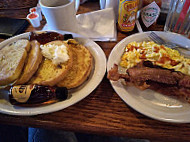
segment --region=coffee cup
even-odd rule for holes
[[[48,28],[50,30],[62,30],[71,32],[75,32],[76,33],[78,29],[78,26],[76,17],[76,13],[78,9],[80,2],[80,0],[39,0],[39,2],[42,12],[46,19]]]

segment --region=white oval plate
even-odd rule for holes
[[[162,121],[180,123],[185,123],[190,122],[190,105],[189,103],[180,101],[175,98],[169,97],[148,89],[143,91],[140,90],[134,87],[129,87],[122,85],[120,81],[111,81],[111,83],[114,89],[124,102],[137,111],[149,117]],[[138,42],[143,41],[151,41],[148,37],[149,32],[144,32],[146,33],[140,33],[132,35],[128,37],[127,37],[118,43],[113,49],[108,59],[107,68],[108,72],[114,64],[114,63],[118,64],[120,62],[120,58],[122,55],[124,51],[125,46],[130,42],[134,41]],[[189,40],[184,37],[177,34],[172,33],[160,32],[155,32],[159,35],[165,39],[169,40],[182,45],[185,46],[190,46],[190,40]]]
[[[11,105],[8,100],[8,91],[0,90],[0,112],[3,113],[13,115],[18,115],[27,116],[40,114],[53,112],[56,111],[66,108],[78,102],[88,96],[99,84],[102,80],[105,74],[106,70],[106,57],[102,49],[95,42],[80,35],[73,33],[62,31],[56,31],[54,32],[58,32],[62,34],[72,34],[74,38],[89,49],[94,59],[94,67],[92,72],[90,76],[86,82],[84,82],[84,84],[78,88],[69,91],[69,94],[70,98],[64,101],[58,102],[50,105],[35,107],[20,107]],[[26,38],[28,38],[29,34],[30,33],[26,33],[19,35],[6,40],[0,43],[0,48],[1,48],[10,43],[19,39]]]

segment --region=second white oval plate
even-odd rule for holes
[[[137,111],[149,117],[162,121],[180,123],[186,123],[190,122],[190,104],[186,102],[179,101],[178,99],[163,95],[154,91],[148,89],[143,91],[140,90],[134,87],[130,87],[122,85],[120,81],[111,81],[111,83],[114,89],[124,102]],[[119,64],[120,60],[121,57],[127,44],[133,41],[139,42],[144,41],[150,41],[149,37],[148,36],[150,32],[146,32],[144,33],[140,33],[132,35],[128,37],[127,37],[118,43],[113,49],[108,59],[107,68],[108,71],[112,68],[114,64]],[[154,32],[163,38],[174,42],[179,44],[183,46],[190,46],[190,40],[189,40],[184,37],[177,34],[172,33],[160,32]]]

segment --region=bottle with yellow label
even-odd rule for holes
[[[120,31],[124,32],[128,32],[133,30],[135,25],[136,15],[138,8],[138,6],[139,0],[120,0],[119,3],[119,10],[118,23],[118,27]]]

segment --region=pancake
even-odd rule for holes
[[[18,80],[16,82],[17,86],[19,83],[20,85],[25,83],[28,82],[33,75],[37,70],[41,62],[43,57],[41,52],[40,45],[38,41],[35,40],[30,42],[31,43],[31,47],[28,57],[28,59],[27,59],[22,73]]]
[[[30,47],[30,43],[28,40],[22,39],[20,40],[18,40],[6,46],[1,49],[0,50],[0,86],[5,86],[10,84],[16,81],[19,77],[22,71],[25,61],[26,58],[27,60],[27,51],[29,51]]]
[[[36,72],[32,78],[28,83],[29,84],[34,84],[48,86],[53,86],[55,85],[66,77],[66,75],[72,66],[73,64],[73,59],[72,50],[62,41],[57,40],[57,41],[48,42],[47,45],[49,44],[53,45],[57,45],[59,46],[63,44],[67,46],[68,56],[69,54],[69,60],[67,62],[56,65],[57,64],[53,64],[52,60],[45,58],[43,60],[39,67],[37,72]]]
[[[87,78],[90,74],[92,69],[93,62],[92,64],[93,59],[91,54],[88,49],[84,46],[78,43],[74,40],[73,39],[68,41],[69,46],[72,50],[73,54],[73,65],[71,69],[69,71],[65,78],[56,85],[59,87],[67,87],[69,89],[77,87],[81,85]]]

